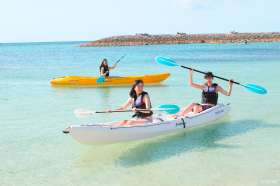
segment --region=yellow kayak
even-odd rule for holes
[[[89,86],[100,87],[117,86],[132,85],[135,80],[139,80],[139,79],[143,80],[145,84],[157,84],[167,79],[170,75],[169,73],[161,73],[159,74],[150,74],[142,76],[135,76],[115,77],[110,77],[106,78],[104,82],[100,83],[95,82],[98,78],[99,77],[83,76],[68,76],[57,78],[51,80],[50,83],[55,86]]]

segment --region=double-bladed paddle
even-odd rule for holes
[[[106,78],[104,77],[106,76],[101,76],[96,80],[97,81],[95,82],[99,84],[104,82]],[[115,62],[114,66],[118,64],[126,55],[126,54],[122,56]]]
[[[173,59],[166,57],[156,57],[155,60],[157,63],[168,66],[173,67],[179,67],[187,69],[192,70],[199,73],[206,74],[206,72],[205,72],[188,67],[181,65],[177,64]],[[232,81],[233,83],[241,86],[246,88],[246,89],[251,91],[252,92],[259,94],[267,94],[267,90],[263,87],[255,84],[242,84],[238,82],[234,81]],[[230,81],[231,80],[221,77],[215,75],[214,77],[215,77],[222,80],[226,81]]]
[[[84,109],[76,109],[75,111],[74,109],[74,114],[78,117],[88,116],[91,115],[101,113],[113,113],[126,112],[130,112],[134,111],[132,109],[126,110],[121,110],[103,111],[95,111]],[[158,108],[152,109],[136,109],[136,111],[161,111],[165,112],[169,114],[175,114],[180,111],[180,107],[176,105],[172,104],[162,104],[164,105],[160,105]]]

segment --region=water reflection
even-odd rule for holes
[[[210,126],[188,131],[175,135],[167,137],[162,138],[152,142],[145,142],[138,145],[128,150],[124,153],[118,158],[117,163],[121,165],[126,167],[135,166],[152,162],[158,161],[169,158],[169,157],[190,151],[200,149],[200,150],[212,148],[238,148],[238,146],[228,145],[219,144],[219,141],[223,140],[223,139],[239,135],[244,134],[252,130],[260,128],[275,127],[280,127],[277,125],[267,124],[262,121],[254,120],[242,120],[229,123],[227,122],[222,122],[215,125]]]

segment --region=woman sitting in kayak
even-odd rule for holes
[[[148,109],[151,109],[151,102],[148,93],[144,91],[144,84],[142,80],[136,80],[133,85],[130,91],[128,100],[119,108],[116,110],[125,110],[130,106],[132,106],[132,111],[133,109],[134,114],[132,117],[136,119],[122,121],[117,125],[127,125],[142,124],[148,121],[151,121],[152,119],[153,112]]]
[[[189,77],[189,83],[191,87],[202,90],[202,102],[201,104],[197,103],[193,103],[190,105],[182,109],[177,116],[185,116],[189,113],[191,112],[195,113],[199,113],[212,107],[218,104],[218,93],[221,93],[226,96],[230,96],[232,91],[233,80],[229,80],[229,86],[227,91],[222,88],[222,87],[215,83],[213,83],[214,76],[212,72],[207,72],[203,78],[207,81],[203,84],[201,85],[193,82],[193,70],[190,70]]]
[[[112,67],[109,67],[108,65],[108,61],[105,57],[105,59],[103,59],[99,68],[100,73],[100,77],[101,76],[109,77],[110,73],[110,70],[112,70],[116,68],[117,64],[116,62]]]

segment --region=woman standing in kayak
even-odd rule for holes
[[[197,103],[193,103],[186,107],[181,110],[177,116],[184,116],[190,112],[199,113],[212,107],[218,104],[218,93],[220,93],[226,96],[230,96],[232,91],[233,80],[230,80],[229,83],[228,89],[227,91],[222,88],[222,87],[215,83],[213,83],[214,76],[212,72],[207,72],[204,77],[206,81],[205,83],[201,85],[193,82],[193,70],[189,70],[189,85],[194,88],[198,89],[202,91],[202,99],[201,104]]]
[[[151,109],[151,102],[148,93],[144,91],[144,84],[142,80],[136,80],[133,85],[129,93],[129,97],[127,101],[119,108],[116,110],[121,110],[119,111],[125,110],[130,106],[132,106],[132,109],[134,113],[133,118],[135,119],[122,121],[117,125],[127,125],[142,124],[148,121],[151,121],[153,113],[150,109]]]
[[[109,61],[105,58],[104,58],[101,63],[100,68],[99,66],[100,76],[102,76],[109,77],[110,73],[110,70],[112,70],[116,68],[117,64],[117,62],[111,67],[109,67],[108,62]]]

